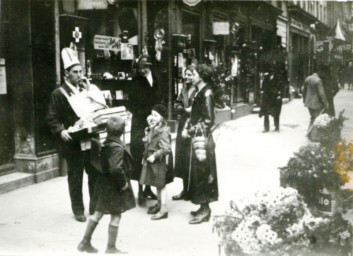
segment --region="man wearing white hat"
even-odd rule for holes
[[[66,159],[67,163],[68,182],[72,209],[76,220],[81,222],[85,222],[86,218],[84,214],[84,207],[82,195],[82,181],[84,168],[88,176],[89,193],[92,197],[97,175],[96,171],[90,163],[89,155],[89,151],[81,151],[80,145],[80,141],[72,138],[67,129],[72,126],[78,121],[80,116],[71,101],[69,100],[71,96],[79,95],[81,91],[89,92],[93,90],[103,104],[104,98],[98,88],[90,83],[86,78],[82,76],[82,67],[74,51],[70,48],[64,48],[61,53],[65,72],[64,81],[61,87],[57,88],[52,92],[50,100],[47,118],[47,122],[51,132],[55,135],[58,140],[59,151],[62,157]],[[90,213],[94,213],[94,207],[90,202]]]

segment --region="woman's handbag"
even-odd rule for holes
[[[206,159],[207,158],[206,149],[207,140],[203,131],[202,127],[199,125],[198,124],[195,131],[195,135],[192,139],[192,146],[195,152],[196,157],[200,162],[204,162]]]

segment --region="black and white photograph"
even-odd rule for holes
[[[75,255],[125,254],[137,256],[353,256],[353,0],[65,0],[0,0],[0,256]]]

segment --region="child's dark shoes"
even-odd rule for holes
[[[78,250],[78,251],[82,252],[93,253],[98,253],[98,250],[92,246],[90,242],[85,240],[82,240],[79,244],[77,248]]]

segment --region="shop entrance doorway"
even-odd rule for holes
[[[200,60],[200,41],[201,33],[200,16],[199,14],[184,10],[182,13],[182,34],[187,35],[191,35],[191,41],[189,47],[189,48],[193,54],[188,55],[190,59],[189,61],[194,58]],[[185,64],[189,64],[191,63],[187,63]]]

